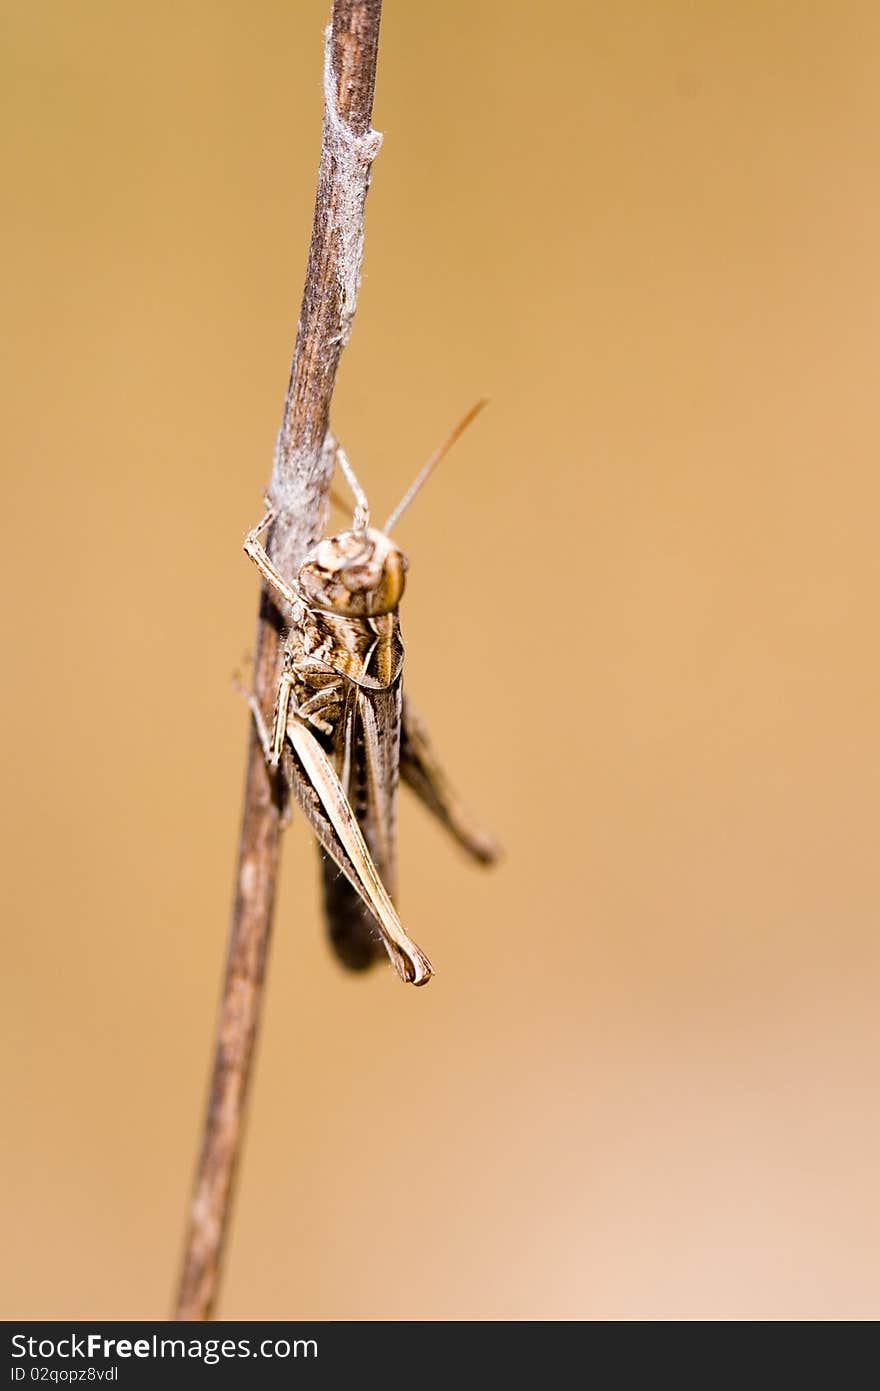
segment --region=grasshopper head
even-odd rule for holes
[[[407,559],[399,547],[382,532],[373,528],[343,531],[321,541],[299,569],[298,588],[308,603],[318,608],[349,617],[378,616],[397,609],[404,590]]]

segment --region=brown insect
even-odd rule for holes
[[[495,842],[469,820],[435,758],[424,729],[402,691],[404,653],[398,610],[405,586],[407,558],[389,534],[438,462],[486,403],[481,401],[469,412],[423,468],[381,530],[371,527],[368,501],[342,449],[336,454],[356,501],[351,527],[321,541],[306,557],[293,581],[281,576],[258,538],[276,516],[271,508],[245,539],[244,547],[265,580],[290,605],[291,615],[271,732],[254,697],[250,702],[269,768],[283,768],[291,793],[308,819],[322,849],[325,909],[331,941],[341,961],[351,969],[365,969],[385,950],[403,981],[422,986],[434,972],[429,959],[404,931],[395,909],[397,792],[399,779],[409,785],[472,857],[486,865],[498,856]]]

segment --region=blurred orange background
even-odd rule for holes
[[[386,138],[373,172],[360,310],[335,397],[333,424],[383,516],[432,447],[478,396],[493,402],[400,525],[412,566],[404,613],[409,688],[466,799],[505,842],[506,862],[491,875],[472,869],[409,799],[401,808],[402,918],[438,968],[427,991],[405,990],[388,969],[346,978],[323,941],[315,850],[299,819],[287,834],[265,1013],[220,1314],[237,1318],[877,1317],[880,1249],[877,985],[880,658],[878,654],[880,9],[870,3],[460,3],[439,7],[387,0],[373,122]],[[3,44],[4,592],[4,1125],[2,1311],[6,1317],[163,1317],[170,1309],[206,1087],[239,820],[247,716],[229,680],[253,634],[258,582],[239,545],[260,511],[289,366],[313,207],[327,1],[45,5],[6,0]]]

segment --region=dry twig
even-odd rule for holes
[[[329,434],[329,410],[340,353],[350,334],[360,276],[365,204],[372,162],[382,138],[370,128],[382,0],[334,0],[325,54],[325,108],[320,169],[307,273],[289,384],[268,493],[278,515],[267,543],[270,555],[283,574],[294,574],[307,549],[323,534],[336,446]],[[253,730],[249,746],[235,895],[208,1104],[188,1224],[176,1318],[209,1319],[216,1300],[235,1173],[241,1146],[245,1105],[262,1000],[268,943],[280,852],[281,811]],[[255,692],[262,707],[271,706],[281,665],[281,635],[286,617],[264,590],[261,595],[255,658]]]

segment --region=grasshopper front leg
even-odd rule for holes
[[[290,605],[294,605],[299,599],[298,593],[282,576],[269,556],[259,539],[262,532],[266,530],[277,517],[277,511],[270,504],[262,519],[248,533],[243,543],[243,549],[255,565],[266,583],[272,588]]]
[[[422,723],[408,699],[404,696],[402,718],[400,757],[400,773],[402,781],[407,784],[469,854],[481,864],[490,865],[500,857],[500,848],[495,840],[471,820],[442,770],[433,751]]]

